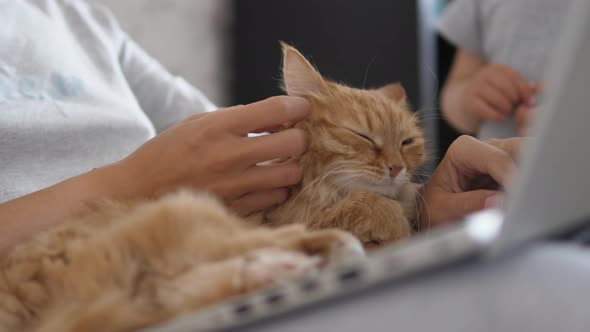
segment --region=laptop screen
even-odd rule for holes
[[[590,108],[588,100],[590,89],[590,37],[590,2],[586,0],[572,1],[571,13],[564,27],[545,76],[545,86],[537,117],[537,121],[532,131],[532,137],[525,148],[522,163],[509,194],[506,221],[496,248],[503,249],[520,243],[524,240],[552,234],[574,228],[590,219],[590,138],[588,132],[590,121]]]

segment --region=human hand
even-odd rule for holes
[[[520,105],[515,112],[516,134],[520,137],[526,136],[531,121],[532,115],[532,108],[527,105]]]
[[[534,95],[530,97],[528,101],[520,105],[516,110],[514,115],[517,129],[517,135],[522,137],[527,135],[527,131],[531,124],[534,119],[534,109],[537,105],[537,99],[536,97],[539,92],[542,91],[544,85],[542,82],[538,82],[533,85]]]
[[[469,136],[461,136],[451,146],[429,181],[423,189],[423,201],[420,209],[419,224],[421,228],[425,229],[458,220],[466,215],[488,207],[494,202],[501,193],[500,189],[506,186],[510,176],[515,168],[513,157],[516,153],[523,139],[519,138],[482,142]]]
[[[301,181],[302,170],[295,160],[303,154],[307,147],[306,139],[303,130],[288,128],[268,136],[248,137],[248,133],[265,131],[266,128],[277,128],[283,124],[296,122],[305,118],[310,112],[309,102],[302,98],[281,96],[244,106],[237,106],[210,113],[195,115],[164,132],[146,143],[127,158],[112,166],[116,168],[123,185],[128,188],[122,189],[129,198],[152,196],[182,188],[191,188],[209,191],[224,200],[231,208],[244,215],[272,206],[286,200],[288,193],[288,187]],[[282,163],[267,165],[257,165],[263,162],[276,159],[288,160]]]
[[[536,92],[536,86],[530,84],[518,73],[507,66],[495,64],[490,64],[479,70],[475,76],[468,84],[463,97],[463,108],[466,112],[470,112],[476,116],[479,120],[503,121],[521,104],[528,105]]]

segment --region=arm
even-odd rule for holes
[[[85,211],[94,202],[105,199],[130,200],[151,197],[183,188],[206,190],[216,195],[240,213],[246,214],[278,204],[287,199],[288,191],[286,187],[299,183],[302,172],[296,161],[306,149],[306,141],[303,131],[291,128],[264,137],[247,137],[248,133],[290,122],[297,122],[309,115],[310,105],[305,99],[293,97],[275,97],[264,101],[244,106],[238,106],[210,113],[194,115],[150,140],[129,156],[120,162],[80,175],[48,188],[0,205],[0,255],[5,254],[11,247],[43,230],[50,228]],[[258,164],[273,159],[288,159],[284,163],[267,166]]]
[[[466,112],[464,108],[463,99],[467,88],[478,70],[485,66],[486,62],[483,58],[475,54],[465,50],[459,49],[456,56],[447,81],[442,91],[441,100],[441,105],[443,114],[449,123],[460,132],[472,134],[477,132],[480,124],[481,119],[474,113]]]
[[[68,218],[82,212],[88,208],[90,203],[101,199],[112,198],[128,198],[127,187],[122,185],[125,181],[125,171],[117,169],[122,165],[113,165],[83,174],[42,190],[5,203],[0,204],[0,249],[0,255],[4,254],[10,247],[43,230],[58,224]]]

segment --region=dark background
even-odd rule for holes
[[[234,0],[233,49],[231,91],[232,104],[245,104],[280,94],[280,72],[281,54],[278,40],[284,41],[298,48],[327,78],[354,86],[372,88],[398,81],[404,85],[411,104],[419,108],[419,57],[417,0],[308,0],[288,1],[266,0]],[[438,37],[439,54],[439,66],[436,71],[441,87],[453,57],[453,48]],[[436,155],[443,153],[457,134],[442,120],[438,120],[438,140],[439,150]]]
[[[452,64],[456,50],[455,47],[442,38],[441,36],[437,35],[438,63],[437,74],[442,86],[446,80]],[[440,105],[437,100],[439,107],[437,114],[440,116],[437,124],[438,126],[438,155],[443,156],[449,146],[460,134],[445,121],[440,111]]]

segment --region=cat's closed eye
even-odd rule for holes
[[[346,128],[346,129],[360,137],[372,144],[374,148],[378,148],[377,144],[369,137],[368,136],[357,131],[349,128]]]
[[[414,142],[414,138],[409,138],[405,139],[402,143],[402,146],[409,145],[413,143]]]

